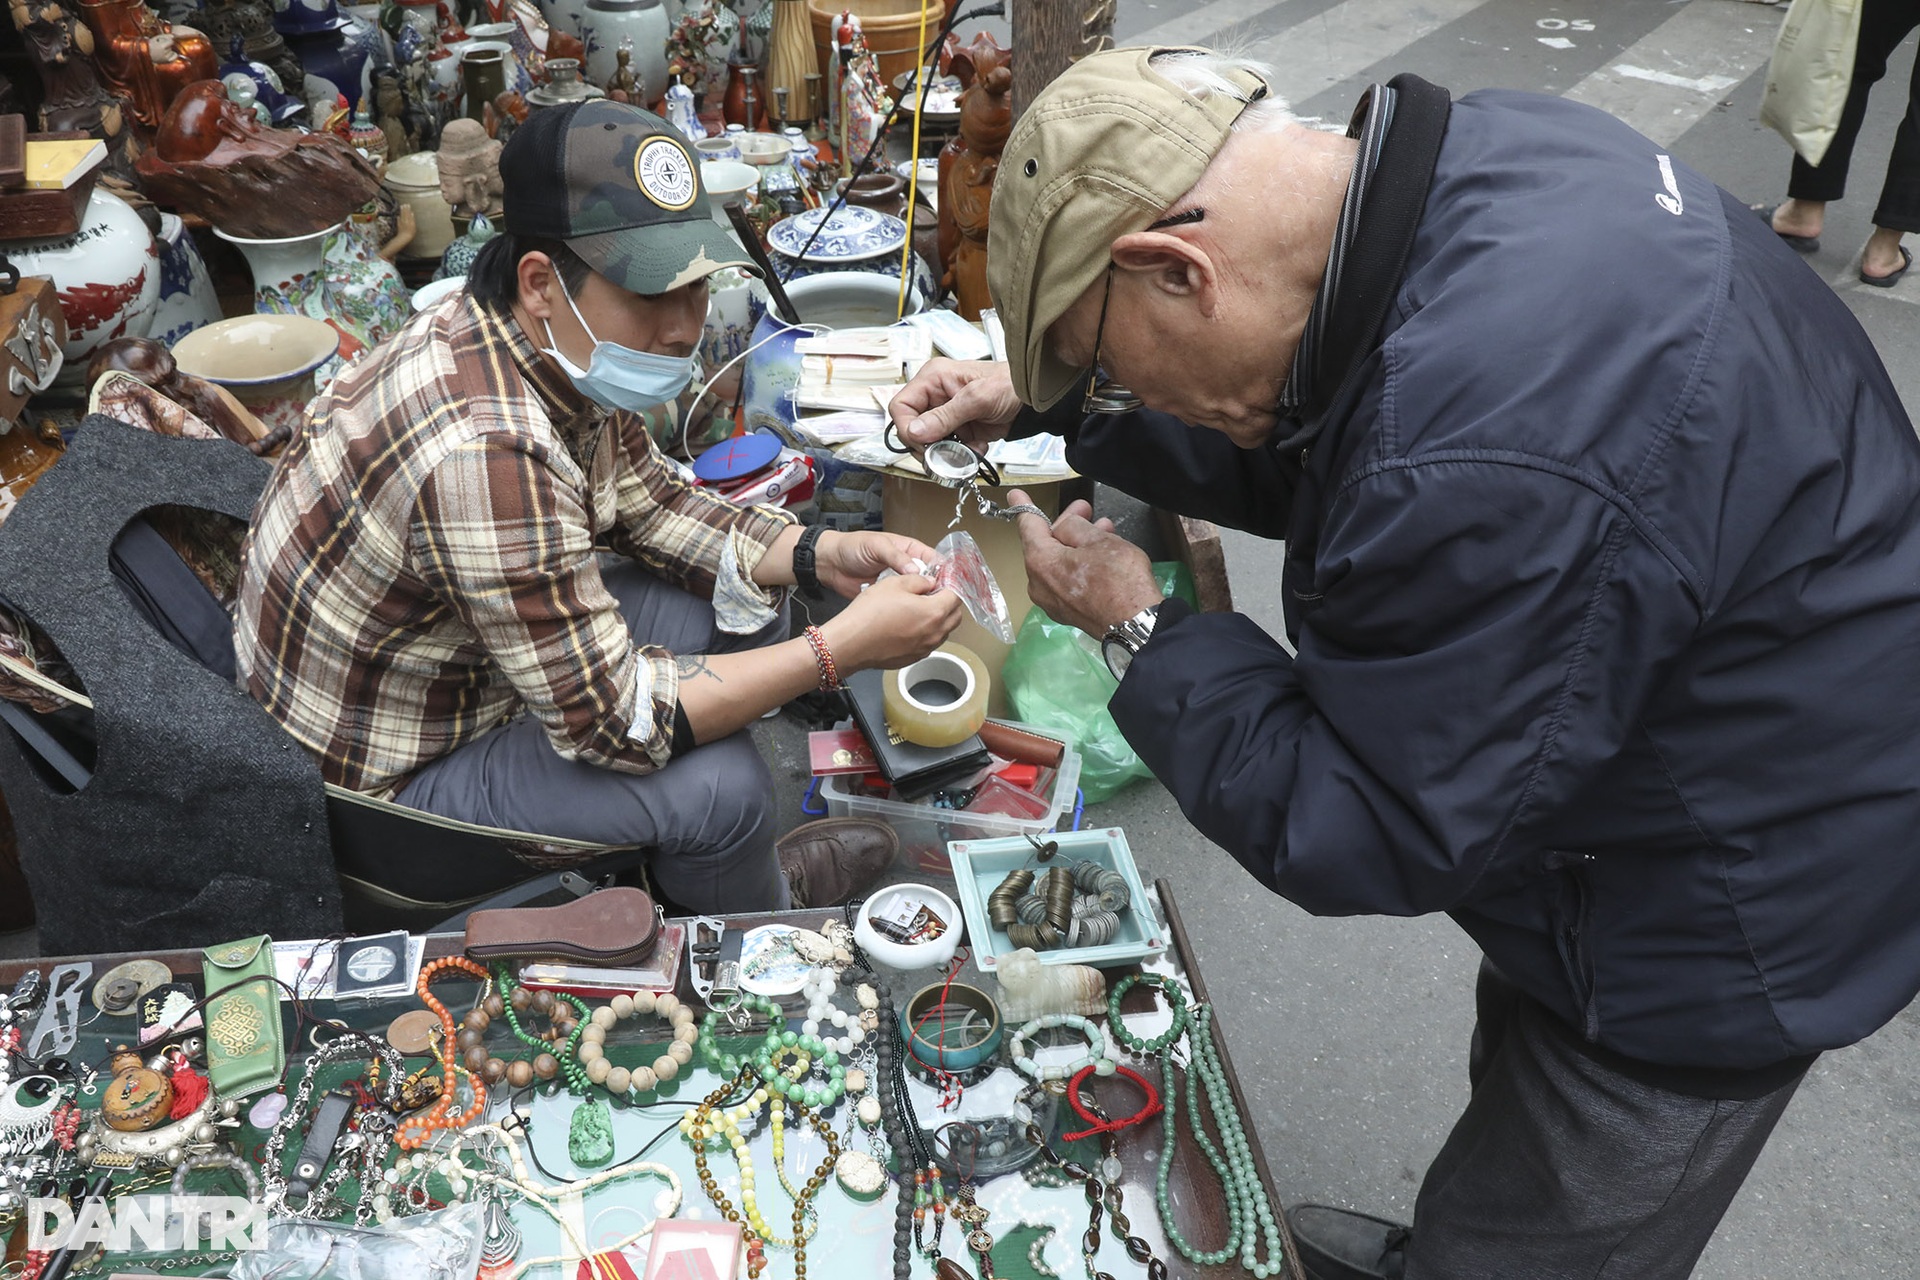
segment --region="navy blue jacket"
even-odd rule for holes
[[[1449,912],[1507,976],[1594,1043],[1648,1064],[1750,1070],[1858,1040],[1892,1017],[1920,990],[1920,443],[1867,337],[1835,294],[1742,205],[1610,115],[1559,98],[1486,90],[1454,103],[1382,325],[1334,362],[1338,390],[1298,437],[1250,451],[1153,413],[1090,418],[1070,432],[1076,467],[1156,504],[1286,542],[1284,585],[1296,658],[1242,614],[1180,615],[1142,650],[1111,704],[1119,725],[1195,825],[1274,890],[1316,914]]]

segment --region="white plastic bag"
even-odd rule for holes
[[[1781,27],[1769,65],[1759,119],[1780,134],[1809,165],[1820,165],[1835,134],[1849,91],[1856,52],[1863,0],[1793,0]]]

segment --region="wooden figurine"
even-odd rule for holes
[[[189,84],[216,76],[218,61],[208,37],[191,27],[174,27],[160,19],[142,0],[79,0],[80,14],[95,38],[98,63],[108,89],[127,98],[135,125],[149,131],[156,129],[173,101]]]
[[[372,167],[348,142],[330,133],[298,134],[262,129],[253,116],[232,104],[218,80],[191,85],[175,100],[156,135],[153,150],[139,159],[137,170],[155,198],[202,217],[234,237],[279,238],[302,235],[330,227],[377,196],[380,186]]]
[[[993,185],[1001,154],[1011,128],[1011,54],[984,32],[953,57],[953,69],[964,85],[959,133],[943,150],[940,158],[939,247],[945,270],[943,285],[953,293],[959,313],[971,321],[992,305],[986,278],[987,243]]]
[[[42,103],[39,118],[40,128],[49,132],[78,131],[100,139],[107,143],[109,169],[130,178],[132,171],[126,148],[124,100],[109,89],[94,58],[95,44],[93,33],[79,18],[70,0],[10,0],[10,15],[25,44],[29,59],[42,82]]]

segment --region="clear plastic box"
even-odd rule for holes
[[[1032,834],[1057,829],[1063,820],[1070,821],[1081,770],[1081,757],[1069,742],[1051,785],[1049,813],[1044,817],[1026,820],[999,814],[975,814],[968,811],[936,808],[929,802],[911,804],[853,793],[850,788],[856,775],[833,775],[821,777],[819,791],[829,816],[867,817],[886,822],[899,834],[903,867],[921,874],[951,875],[951,866],[946,849],[949,841],[978,840]]]

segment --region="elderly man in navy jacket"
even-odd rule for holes
[[[1292,1216],[1314,1271],[1331,1276],[1687,1276],[1814,1056],[1869,1035],[1913,999],[1920,976],[1920,445],[1870,344],[1845,307],[1740,203],[1611,116],[1564,100],[1496,90],[1459,98],[1409,75],[1370,90],[1345,136],[1300,128],[1268,94],[1259,67],[1202,53],[1123,49],[1085,59],[1036,98],[1007,144],[995,193],[989,276],[1009,341],[1008,365],[935,363],[895,405],[909,442],[1058,432],[1076,468],[1155,504],[1285,541],[1284,590],[1295,657],[1243,615],[1200,615],[1158,595],[1144,555],[1076,505],[1054,524],[1022,517],[1034,600],[1097,637],[1120,676],[1114,718],[1195,824],[1273,890],[1319,914],[1448,912],[1484,949],[1470,1105],[1424,1180],[1410,1236],[1372,1218],[1307,1207]]]

